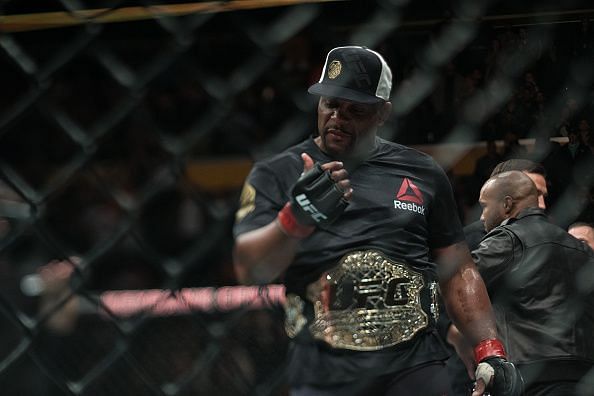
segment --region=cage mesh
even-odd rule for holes
[[[326,52],[337,45],[358,44],[379,50],[393,68],[395,83],[392,98],[394,112],[381,133],[384,138],[419,148],[433,155],[451,176],[462,219],[466,224],[478,218],[477,192],[487,175],[478,165],[487,141],[494,141],[502,159],[522,157],[536,160],[547,167],[549,182],[549,214],[563,228],[576,221],[594,221],[594,166],[591,158],[567,164],[557,154],[575,134],[592,151],[594,135],[586,130],[593,122],[594,10],[579,1],[547,1],[532,5],[507,1],[265,1],[183,2],[165,5],[154,1],[81,1],[30,2],[0,1],[0,269],[2,284],[0,291],[0,387],[5,395],[285,395],[285,356],[287,343],[277,299],[269,299],[262,288],[257,295],[271,304],[236,304],[210,297],[194,306],[177,292],[188,289],[191,296],[236,284],[231,264],[232,226],[243,180],[253,163],[309,136],[315,129],[315,101],[306,88],[318,78]],[[69,290],[48,303],[35,293],[24,293],[21,280],[52,260],[67,260],[74,268]],[[112,290],[159,290],[155,300],[127,315],[117,315],[100,297]],[[582,385],[584,395],[594,390],[594,372]],[[175,304],[171,311],[149,310],[160,303]],[[139,294],[131,294],[132,306],[140,306]]]

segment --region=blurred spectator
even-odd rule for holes
[[[502,50],[501,41],[497,38],[493,38],[491,41],[491,45],[487,53],[485,64],[485,79],[490,80],[501,72],[502,54]]]
[[[579,26],[579,30],[575,36],[573,55],[577,57],[591,57],[594,53],[594,30],[591,23],[589,16],[583,16],[580,22]]]
[[[541,91],[537,91],[534,101],[534,106],[532,110],[532,117],[531,121],[532,125],[538,125],[539,123],[544,124],[548,122],[549,116],[546,111],[546,99],[545,94]]]
[[[592,133],[590,125],[587,119],[583,117],[579,119],[577,127],[581,144],[582,144],[588,147],[594,156],[594,136]]]
[[[554,203],[561,199],[565,192],[569,192],[569,196],[564,199],[567,204],[567,209],[579,210],[577,203],[578,197],[583,197],[579,200],[584,200],[586,195],[585,191],[592,176],[591,166],[593,157],[590,149],[581,143],[577,131],[572,128],[567,129],[569,142],[562,145],[548,157],[546,165],[549,172],[551,202]],[[572,221],[574,220],[568,219],[565,221]]]
[[[534,73],[528,71],[524,74],[522,84],[519,88],[517,96],[520,109],[525,115],[525,133],[538,118],[539,103],[539,99],[543,99],[541,93],[540,89],[535,79]]]
[[[519,38],[517,32],[509,25],[502,33],[500,33],[498,37],[503,47],[507,52],[512,53],[517,50],[518,46]]]
[[[579,105],[577,100],[572,97],[568,97],[561,111],[561,116],[560,121],[557,128],[558,136],[568,137],[569,132],[572,128],[572,122],[579,110]]]
[[[490,176],[495,166],[503,160],[503,158],[498,152],[495,140],[488,140],[486,143],[486,153],[476,160],[473,176],[473,202],[476,202],[481,186]]]
[[[562,161],[562,165],[570,172],[575,166],[575,165],[590,158],[592,154],[589,147],[582,143],[579,132],[572,128],[567,130],[568,134],[567,136],[569,140],[567,144],[563,145],[559,150],[558,160]]]
[[[578,222],[571,224],[568,228],[568,233],[587,244],[594,250],[594,225],[589,223],[583,222]]]
[[[311,72],[315,62],[312,58],[311,53],[312,49],[311,39],[305,35],[296,35],[283,43],[281,48],[282,52],[282,59],[280,69],[283,75],[280,81],[281,89],[290,95],[301,90],[311,85]]]
[[[534,74],[530,71],[524,72],[523,84],[522,88],[524,89],[526,95],[529,99],[534,100],[538,92],[540,92],[540,89],[535,79]]]
[[[463,83],[456,99],[457,101],[458,108],[464,105],[464,103],[474,95],[480,87],[483,81],[483,74],[481,70],[477,67],[473,67],[464,75],[463,79]]]
[[[555,162],[555,158],[557,151],[561,146],[558,142],[551,140],[551,138],[545,130],[539,131],[534,139],[534,144],[531,151],[528,156],[528,159],[543,165],[548,174],[554,173]]]
[[[579,219],[590,223],[594,223],[594,185],[591,184],[589,188],[586,193],[586,205],[580,214]]]
[[[562,83],[565,78],[564,72],[565,68],[564,59],[558,54],[558,45],[556,42],[540,38],[542,49],[538,61],[533,65],[532,69],[539,84],[539,88],[549,96],[554,96],[553,93],[558,92]]]
[[[517,33],[517,50],[522,51],[527,51],[530,44],[528,35],[528,31],[524,28],[520,28]]]
[[[498,152],[495,140],[490,140],[486,142],[486,153],[482,156],[477,159],[475,166],[474,175],[481,184],[489,178],[493,170],[498,163],[502,161],[502,156]]]
[[[512,132],[516,135],[517,138],[525,136],[529,128],[528,124],[529,116],[520,108],[517,97],[512,97],[507,103],[502,111],[496,116],[495,123],[495,131],[498,138],[505,138],[507,133]]]
[[[436,124],[441,131],[440,136],[445,131],[449,130],[454,124],[456,120],[457,106],[459,102],[459,94],[462,90],[464,79],[458,70],[456,64],[452,62],[448,62],[444,67],[441,76],[437,82],[435,87],[430,96],[430,101],[436,122]]]
[[[503,149],[502,156],[504,160],[512,159],[525,158],[527,157],[527,151],[525,147],[520,144],[518,136],[516,132],[512,130],[508,130],[510,131],[505,132],[503,136],[504,145]]]

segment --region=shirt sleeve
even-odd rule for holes
[[[250,172],[243,186],[240,198],[239,208],[236,213],[233,231],[234,237],[246,232],[265,226],[275,219],[279,211],[288,200],[287,188],[267,164],[256,164]]]
[[[513,264],[513,251],[514,243],[513,236],[503,230],[495,229],[482,240],[477,249],[472,252],[472,256],[486,285],[490,296],[497,289],[497,285],[503,283],[511,265]]]
[[[435,196],[428,221],[430,233],[429,244],[432,249],[445,247],[464,240],[464,235],[462,225],[458,213],[458,208],[454,198],[453,189],[447,176],[440,166],[436,164],[437,172],[436,176],[434,180]]]

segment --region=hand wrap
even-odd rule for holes
[[[482,341],[474,350],[476,362],[478,363],[475,373],[476,380],[482,379],[486,385],[486,391],[490,392],[493,396],[519,396],[523,394],[523,378],[513,363],[507,361],[504,348],[499,340],[492,339]]]
[[[330,224],[340,216],[348,205],[348,201],[344,199],[344,193],[337,183],[331,177],[329,171],[324,171],[318,162],[312,169],[302,174],[293,187],[291,193],[291,202],[282,209],[279,213],[278,219],[282,229],[291,237],[302,238],[312,233],[316,225]]]

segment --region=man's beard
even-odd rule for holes
[[[346,169],[351,170],[355,169],[358,165],[366,160],[370,156],[372,151],[375,146],[375,136],[369,136],[369,138],[364,141],[358,140],[351,135],[351,139],[348,145],[341,150],[332,149],[327,143],[327,138],[328,134],[327,132],[321,136],[323,143],[323,151],[332,158],[343,162]]]

